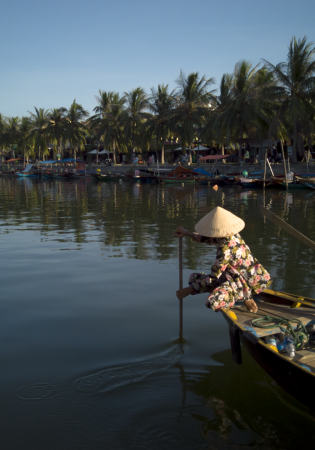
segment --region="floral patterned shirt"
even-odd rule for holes
[[[234,302],[239,300],[243,301],[251,298],[253,294],[258,294],[267,288],[272,282],[270,275],[258,261],[253,257],[249,248],[238,232],[233,236],[222,238],[214,238],[204,237],[194,233],[193,240],[197,242],[217,245],[217,251],[216,260],[211,269],[211,275],[207,278],[201,277],[199,282],[198,277],[194,278],[195,283],[191,283],[197,293],[205,291],[204,284],[208,284],[210,288],[216,280],[216,286],[225,286],[228,290],[232,302],[232,296]],[[200,282],[203,289],[199,290],[197,283]]]

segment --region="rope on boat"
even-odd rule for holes
[[[303,331],[307,336],[307,331],[305,325],[298,319],[288,319],[284,317],[279,317],[279,318],[268,316],[267,315],[261,318],[253,319],[251,322],[254,327],[263,328],[280,328],[282,332],[289,332],[292,336],[297,347],[300,343],[296,333]],[[298,324],[297,328],[298,329],[294,330],[290,322],[294,322]]]

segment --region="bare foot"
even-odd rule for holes
[[[257,305],[253,299],[249,299],[251,300],[247,300],[243,303],[245,303],[245,305],[250,312],[257,313],[258,309]]]
[[[184,288],[176,291],[176,296],[177,294],[178,299],[182,299],[186,297],[192,293],[193,291],[192,285],[188,287]]]

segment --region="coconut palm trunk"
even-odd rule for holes
[[[161,148],[161,164],[164,164],[165,160],[165,150],[164,141]]]
[[[241,121],[240,130],[240,140],[239,151],[239,155],[238,155],[240,159],[242,156],[242,148],[243,132],[243,124]]]
[[[312,146],[311,129],[311,123],[309,120],[308,125],[308,131],[307,135],[308,143],[308,152],[312,152],[313,148]]]
[[[96,162],[96,164],[98,164],[99,156],[100,142],[99,142],[97,146]]]
[[[113,143],[113,161],[115,165],[116,163],[116,143],[114,138]]]
[[[295,163],[297,162],[297,119],[295,116],[294,121],[293,139],[292,156],[292,162]]]

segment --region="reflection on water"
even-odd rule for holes
[[[67,181],[0,178],[1,299],[0,303],[1,377],[1,403],[4,433],[2,448],[44,449],[148,449],[231,449],[247,448],[262,449],[294,448],[312,443],[309,431],[313,426],[313,417],[278,387],[272,385],[271,380],[244,351],[242,366],[235,365],[230,354],[227,327],[221,316],[205,309],[203,295],[184,300],[184,335],[187,341],[184,354],[174,343],[178,332],[178,302],[174,293],[178,286],[178,243],[173,234],[175,227],[181,224],[191,230],[199,219],[217,205],[225,207],[243,218],[247,224],[242,235],[259,261],[269,269],[274,279],[274,287],[314,297],[314,255],[312,251],[263,218],[258,210],[263,204],[311,239],[315,239],[315,192],[304,191],[289,193],[278,190],[261,191],[227,187],[215,191],[208,187],[121,183],[96,183],[92,180]],[[188,240],[184,244],[184,278],[192,271],[209,270],[215,256],[215,248],[195,244]]]

